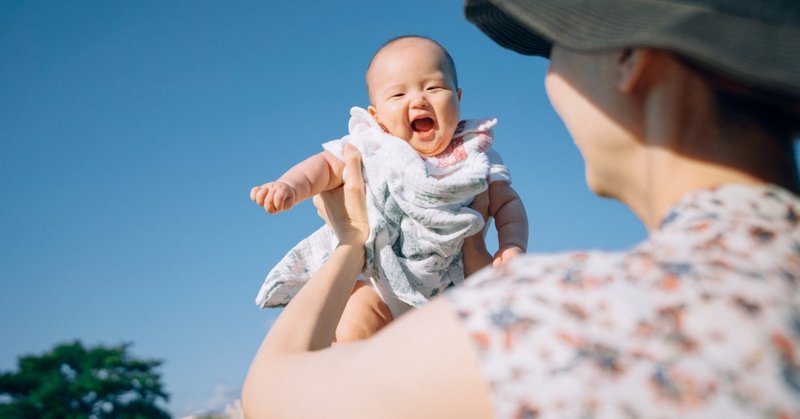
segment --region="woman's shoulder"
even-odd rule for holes
[[[751,276],[749,272],[733,272],[723,265],[716,275],[690,260],[665,258],[639,247],[626,252],[578,252],[553,255],[523,256],[497,269],[480,271],[446,296],[478,351],[483,373],[491,385],[497,417],[508,417],[532,407],[543,416],[557,412],[559,416],[580,416],[588,405],[594,405],[598,417],[645,416],[658,403],[666,416],[681,416],[687,406],[702,417],[726,417],[728,403],[740,403],[748,412],[775,410],[799,413],[800,370],[790,361],[800,356],[800,339],[792,327],[800,322],[800,304],[791,285],[798,272],[764,278]],[[783,378],[770,372],[784,370]]]
[[[800,319],[800,299],[796,298],[800,279],[800,201],[795,195],[771,186],[753,187],[732,186],[696,193],[682,201],[647,240],[621,253],[596,251],[524,256],[498,268],[484,270],[467,279],[463,285],[446,294],[479,353],[485,378],[491,383],[497,416],[510,416],[533,406],[540,415],[579,416],[590,403],[599,417],[644,416],[657,404],[666,416],[682,416],[688,406],[700,417],[728,417],[733,403],[748,413],[771,411],[800,414],[800,370],[795,360],[800,358],[800,335],[796,332]]]

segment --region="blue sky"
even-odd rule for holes
[[[621,204],[593,196],[585,187],[582,160],[544,94],[545,59],[520,56],[497,46],[464,19],[460,1],[342,1],[338,2],[186,1],[101,1],[57,2],[0,0],[0,264],[1,370],[14,369],[18,355],[42,352],[58,342],[80,339],[87,344],[133,342],[133,355],[166,361],[161,369],[174,415],[182,415],[215,407],[237,393],[253,353],[278,311],[260,311],[252,302],[265,275],[290,247],[321,224],[308,202],[280,215],[268,215],[248,200],[249,187],[274,179],[293,164],[320,150],[320,143],[346,134],[349,107],[368,105],[362,75],[374,50],[392,36],[414,33],[433,37],[449,49],[456,63],[463,92],[462,117],[498,117],[495,145],[512,171],[514,186],[526,204],[531,230],[530,251],[547,252],[592,248],[623,249],[644,238],[645,231]]]

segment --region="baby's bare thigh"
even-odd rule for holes
[[[356,282],[336,330],[336,343],[342,343],[364,339],[374,334],[392,320],[392,316],[388,308],[373,288],[361,282]]]

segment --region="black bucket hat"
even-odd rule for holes
[[[653,47],[673,51],[699,64],[739,81],[800,97],[800,0],[465,0],[465,16],[500,45],[523,54],[548,57],[553,43],[578,51],[596,51],[636,47]]]

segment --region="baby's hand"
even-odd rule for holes
[[[492,265],[494,267],[507,263],[518,256],[525,253],[521,248],[514,245],[510,245],[504,247],[500,249],[495,253]]]
[[[260,186],[253,187],[250,192],[250,198],[260,206],[263,206],[266,211],[272,214],[290,209],[295,204],[296,198],[296,192],[293,187],[285,183],[276,181],[267,183]]]

